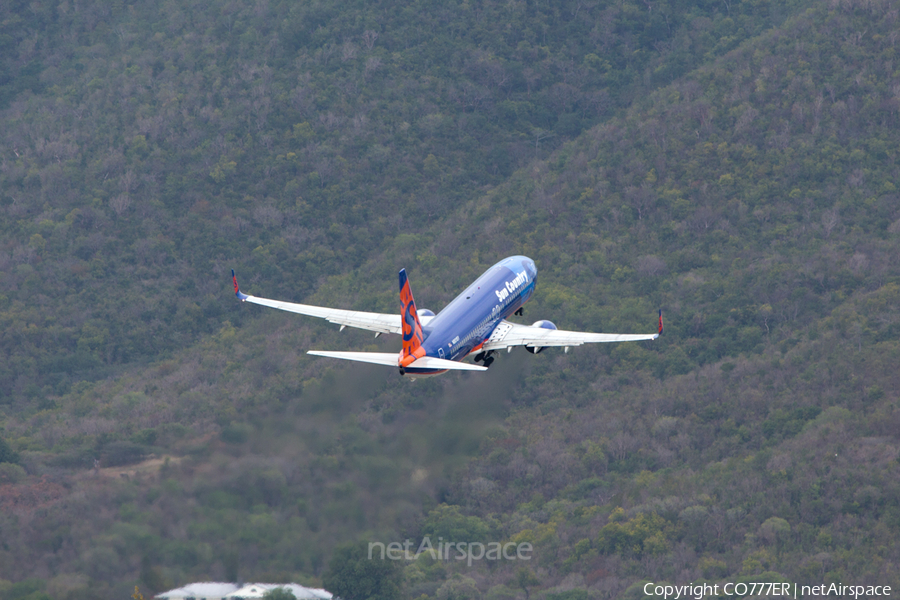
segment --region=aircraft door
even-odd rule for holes
[[[444,350],[443,347],[439,347],[438,352],[440,360],[445,358]]]

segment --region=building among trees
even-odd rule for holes
[[[255,583],[242,586],[231,583],[209,582],[194,583],[159,594],[155,598],[162,600],[241,600],[257,598],[262,598],[269,592],[281,588],[298,600],[331,600],[333,595],[324,589],[314,588],[309,588],[296,584],[279,584]]]
[[[266,584],[256,583],[254,584],[249,584],[225,596],[226,600],[244,600],[254,598],[260,598],[265,597],[266,593],[276,589],[281,588],[288,592],[292,593],[294,598],[298,600],[331,600],[333,596],[331,593],[323,589],[315,588],[309,588],[296,584]]]
[[[159,594],[155,598],[169,600],[222,600],[230,594],[236,591],[241,587],[236,584],[216,582],[201,582],[199,583],[194,583]]]

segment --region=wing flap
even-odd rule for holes
[[[384,333],[391,333],[398,334],[402,333],[400,314],[387,314],[327,308],[267,299],[247,295],[244,301],[294,313],[321,318],[335,324]]]
[[[386,314],[321,307],[262,298],[246,294],[240,291],[234,271],[232,270],[233,282],[236,296],[239,300],[277,309],[313,317],[322,318],[341,327],[350,327],[384,333],[402,334],[402,320],[400,314]],[[433,317],[422,316],[418,319],[424,327]]]
[[[660,334],[617,334],[577,332],[536,327],[511,323],[503,320],[498,326],[498,330],[502,325],[505,330],[501,335],[492,335],[488,342],[484,345],[483,350],[495,350],[517,346],[546,347],[562,346],[569,347],[579,346],[585,343],[603,343],[654,340],[658,338]]]

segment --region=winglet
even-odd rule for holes
[[[663,323],[662,312],[660,308],[659,312],[658,331],[658,335],[661,335],[663,332],[664,326],[663,328]]]
[[[401,317],[403,346],[400,367],[406,367],[416,360],[425,356],[425,350],[421,345],[423,341],[423,332],[405,269],[401,269],[399,273],[399,279],[401,306]]]
[[[233,282],[234,286],[235,294],[238,299],[244,302],[249,296],[241,292],[238,284],[234,270],[232,269]]]

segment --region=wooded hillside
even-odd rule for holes
[[[534,559],[526,564],[407,563],[396,577],[401,597],[581,600],[641,595],[642,582],[772,580],[899,585],[893,532],[900,526],[898,451],[900,202],[896,191],[900,73],[895,67],[899,11],[890,2],[524,2],[394,3],[184,2],[12,2],[0,7],[0,102],[5,142],[0,155],[0,506],[0,598],[111,598],[208,579],[320,582],[340,544],[438,536],[533,543]],[[411,384],[389,369],[351,367],[305,356],[306,349],[395,350],[399,343],[236,302],[227,270],[236,268],[249,294],[387,313],[396,309],[396,271],[406,267],[419,305],[437,311],[490,263],[517,252],[536,260],[540,280],[523,322],[546,318],[562,327],[601,331],[653,331],[658,306],[665,312],[666,333],[658,342],[502,355],[487,374],[450,375]]]

